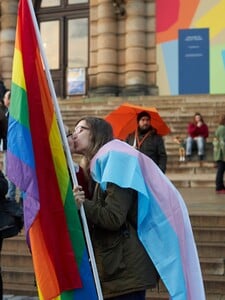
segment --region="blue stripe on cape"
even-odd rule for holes
[[[91,161],[91,173],[95,181],[100,183],[103,190],[105,190],[107,182],[111,182],[125,188],[131,187],[138,192],[138,236],[152,260],[160,275],[170,295],[170,299],[177,300],[205,300],[205,295],[200,265],[187,208],[179,192],[153,161],[149,158],[124,142],[117,140],[113,140],[102,147]]]

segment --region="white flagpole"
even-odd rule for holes
[[[78,185],[77,177],[76,177],[74,165],[69,147],[61,114],[56,95],[53,83],[49,69],[40,34],[36,18],[31,0],[27,0],[29,7],[34,26],[35,31],[39,47],[41,55],[45,69],[47,79],[51,95],[55,109],[56,114],[62,139],[64,145],[68,164],[74,185]],[[83,206],[80,208],[80,212],[83,225],[84,233],[85,236],[91,263],[97,292],[99,300],[103,300],[103,297],[98,274],[92,245],[88,228],[86,217]]]

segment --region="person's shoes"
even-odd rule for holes
[[[199,155],[199,159],[201,162],[204,158],[204,155]]]
[[[191,161],[191,155],[187,155],[186,157],[187,161]]]
[[[225,189],[220,189],[222,190],[216,190],[216,193],[219,194],[225,194]]]

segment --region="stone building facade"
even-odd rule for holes
[[[11,83],[12,67],[12,62],[14,50],[15,32],[17,17],[17,12],[18,0],[0,0],[0,78],[4,83],[7,88],[10,88]]]
[[[88,88],[87,93],[89,96],[100,95],[124,96],[135,95],[150,95],[158,93],[156,78],[157,69],[156,58],[155,27],[155,0],[89,0],[89,64],[87,72],[87,84]],[[3,80],[6,86],[10,87],[11,82],[12,64],[17,13],[18,0],[0,0],[0,79]],[[63,98],[65,95],[58,95]]]

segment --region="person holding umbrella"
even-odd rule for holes
[[[127,136],[126,141],[129,144],[133,146],[140,151],[152,159],[159,167],[164,174],[166,172],[167,156],[163,138],[158,134],[156,129],[151,125],[151,114],[146,111],[142,111],[137,114],[137,126],[136,130]]]

